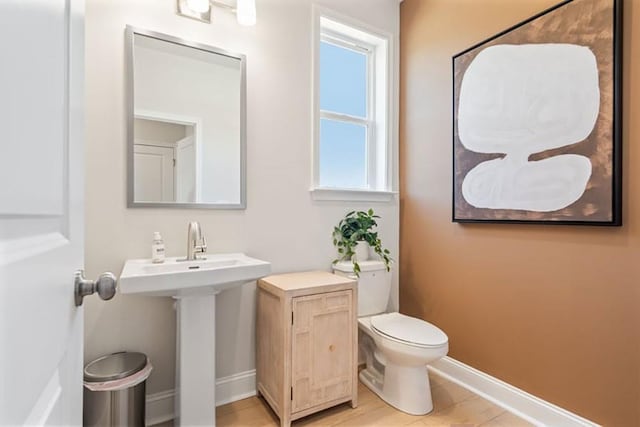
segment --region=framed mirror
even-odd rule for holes
[[[244,209],[246,205],[246,85],[246,56],[202,44],[155,32],[127,26],[128,74],[128,207],[161,207],[227,209]]]

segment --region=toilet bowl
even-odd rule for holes
[[[429,364],[445,356],[448,351],[448,337],[443,331],[428,322],[396,312],[386,312],[391,285],[390,274],[386,272],[384,264],[378,261],[359,262],[361,270],[358,280],[358,314],[360,354],[366,362],[366,368],[361,371],[359,377],[364,384],[389,404],[404,412],[414,415],[423,415],[432,411],[433,406],[427,368]],[[339,263],[333,268],[336,274],[354,277],[352,263]]]
[[[433,406],[427,368],[427,365],[445,356],[448,351],[448,338],[442,331],[430,323],[398,313],[388,313],[380,315],[358,318],[359,330],[374,341],[375,347],[373,355],[376,361],[371,360],[365,369],[360,372],[360,380],[388,403],[397,408],[412,415],[423,415],[432,411]],[[377,349],[378,356],[374,355]]]

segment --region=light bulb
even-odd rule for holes
[[[200,13],[204,13],[208,11],[210,7],[209,0],[187,0],[187,5],[192,11]]]
[[[237,0],[237,21],[240,25],[251,26],[256,24],[256,7],[255,0]]]

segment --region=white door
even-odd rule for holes
[[[196,183],[196,154],[194,136],[188,136],[176,143],[176,166],[175,170],[176,180],[176,201],[183,203],[194,203],[200,201],[195,199],[197,194]]]
[[[165,146],[144,145],[135,143],[134,148],[134,193],[136,202],[172,202],[176,201],[174,194],[175,179],[174,172],[174,148]]]
[[[83,309],[74,305],[73,273],[83,266],[83,33],[84,8],[82,0],[0,0],[0,425],[80,425],[82,417]]]

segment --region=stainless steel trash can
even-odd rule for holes
[[[135,352],[120,352],[101,357],[87,364],[84,369],[84,391],[83,426],[138,426],[143,427],[145,423],[145,393],[146,381],[152,368],[144,354]]]

